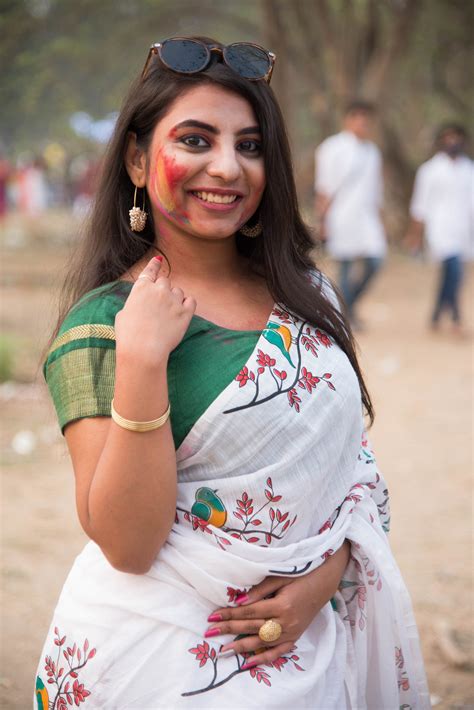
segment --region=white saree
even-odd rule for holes
[[[37,671],[36,700],[40,709],[59,710],[84,704],[85,709],[276,708],[411,710],[430,707],[418,637],[409,597],[385,536],[389,519],[387,491],[365,438],[358,380],[346,356],[325,333],[276,306],[248,362],[197,422],[177,451],[179,485],[175,525],[148,574],[138,576],[113,570],[96,544],[89,542],[75,562],[62,591]],[[301,576],[316,568],[347,539],[351,541],[351,559],[333,603],[327,603],[297,642],[295,649],[274,663],[242,671],[243,656],[219,657],[220,646],[233,638],[204,639],[208,615],[217,607],[233,604],[237,595],[269,575]]]

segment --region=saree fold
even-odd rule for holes
[[[253,353],[234,380],[201,416],[178,449],[178,496],[175,522],[168,538],[147,575],[135,576],[113,570],[96,544],[90,542],[77,558],[62,591],[39,664],[36,693],[39,707],[63,710],[73,702],[86,708],[282,708],[406,710],[430,707],[416,627],[408,594],[387,541],[389,518],[388,493],[365,436],[358,380],[346,356],[325,333],[292,315],[282,307],[275,307]],[[335,598],[322,609],[291,651],[273,663],[243,671],[244,656],[220,657],[219,647],[233,638],[204,639],[208,614],[218,606],[234,604],[237,596],[270,575],[297,577],[317,568],[347,540],[351,540],[351,558]]]

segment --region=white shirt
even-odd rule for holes
[[[442,260],[457,255],[467,258],[473,254],[474,173],[474,163],[466,156],[460,156],[452,160],[445,152],[438,152],[429,160],[421,165],[417,171],[410,208],[410,214],[416,220],[424,223],[426,239],[433,259]]]
[[[325,217],[328,237],[328,251],[334,257],[340,259],[352,259],[360,256],[375,257],[382,257],[386,250],[386,238],[380,215],[380,210],[383,200],[383,182],[381,153],[374,143],[358,139],[352,132],[343,131],[326,139],[316,150],[316,166],[315,189],[332,200]]]

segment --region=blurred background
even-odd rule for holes
[[[432,156],[437,126],[450,120],[472,129],[473,87],[472,77],[474,0],[188,0],[0,0],[0,194],[1,298],[0,377],[2,496],[2,638],[0,682],[1,708],[29,708],[36,665],[53,608],[72,560],[86,540],[76,519],[72,470],[41,375],[41,357],[54,321],[58,289],[91,202],[103,152],[129,82],[141,70],[150,44],[173,35],[201,34],[229,43],[241,40],[257,42],[278,54],[272,84],[287,120],[301,205],[307,222],[314,225],[314,151],[324,138],[339,131],[346,103],[357,96],[377,105],[374,140],[382,151],[385,186],[384,220],[390,256],[359,309],[367,328],[357,336],[361,360],[377,414],[371,438],[392,494],[392,546],[412,595],[426,661],[433,705],[440,708],[473,708],[472,521],[471,495],[473,402],[472,397],[472,265],[466,264],[461,303],[465,326],[462,337],[445,326],[436,333],[427,329],[438,278],[438,267],[421,251],[410,253],[402,246],[409,219],[409,204],[416,168]],[[320,250],[314,251],[319,267],[335,276],[335,264]]]

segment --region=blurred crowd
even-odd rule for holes
[[[95,154],[80,154],[72,157],[67,155],[61,145],[52,143],[40,154],[21,154],[14,163],[0,155],[0,220],[9,212],[15,212],[28,217],[38,217],[48,209],[62,207],[72,208],[73,212],[80,217],[86,212],[94,196],[97,178],[100,167],[100,158]]]

